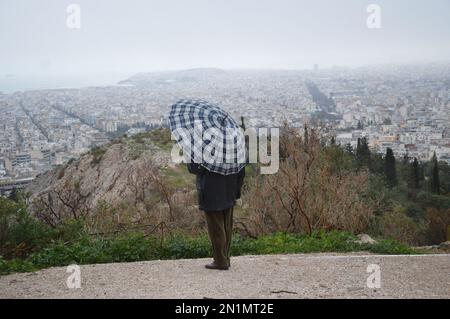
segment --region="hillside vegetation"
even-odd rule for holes
[[[0,198],[0,272],[23,271],[58,265],[129,261],[168,258],[189,258],[210,256],[211,252],[205,229],[204,218],[196,205],[195,179],[184,166],[171,163],[169,154],[172,144],[168,130],[162,128],[128,137],[124,136],[102,147],[93,149],[79,158],[38,177],[23,193],[17,193],[10,199]],[[349,146],[336,145],[333,138],[326,138],[313,129],[307,128],[300,134],[289,127],[284,127],[280,139],[280,171],[273,175],[261,175],[257,164],[247,165],[243,197],[235,209],[235,235],[232,251],[234,255],[334,251],[356,251],[365,250],[380,253],[417,253],[410,245],[436,244],[447,240],[450,216],[450,168],[444,163],[438,163],[435,158],[425,163],[419,163],[413,159],[396,160],[389,152],[384,156],[371,153],[364,139],[360,140],[355,151]],[[368,233],[379,241],[375,244],[358,244],[355,234]]]
[[[248,231],[255,235],[271,233],[277,231],[299,233],[310,233],[315,230],[338,230],[356,233],[364,232],[372,235],[395,239],[401,242],[414,245],[438,244],[449,239],[450,233],[450,166],[444,162],[438,162],[435,155],[429,162],[420,163],[415,159],[406,156],[400,160],[394,157],[390,148],[385,155],[370,152],[366,138],[359,139],[357,148],[353,149],[351,145],[337,145],[333,137],[326,138],[316,130],[306,127],[301,134],[286,126],[280,138],[280,168],[278,174],[262,176],[257,173],[258,169],[253,169],[247,182],[244,199],[245,207],[243,214],[249,220]]]

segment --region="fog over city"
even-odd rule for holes
[[[265,0],[195,0],[187,1],[165,0],[124,0],[64,0],[60,1],[44,0],[0,0],[0,76],[51,76],[115,74],[129,76],[137,72],[208,67],[224,68],[305,69],[317,63],[320,67],[343,66],[351,67],[372,64],[424,62],[448,60],[450,53],[450,2],[446,0],[421,1],[417,0],[376,1],[354,0],[343,1]],[[370,14],[366,10],[372,2],[380,7],[381,28],[371,29],[367,27],[366,21]],[[65,11],[71,3],[80,7],[80,28],[70,29],[66,24],[69,14]]]

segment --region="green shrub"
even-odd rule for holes
[[[385,254],[392,254],[390,255],[399,254],[420,254],[421,252],[410,247],[404,244],[394,240],[386,239],[381,239],[376,244],[370,245],[365,246],[366,250],[374,253]],[[361,246],[364,248],[364,245]]]
[[[2,197],[0,197],[0,254],[6,258],[23,257],[42,246],[48,239],[48,233],[46,227],[36,219],[28,214],[24,203],[12,201]]]
[[[16,202],[0,197],[0,255],[6,259],[25,258],[31,254],[40,251],[46,247],[59,240],[65,242],[76,241],[85,235],[83,222],[80,220],[71,220],[60,224],[54,228],[49,227],[27,212],[25,204],[23,201]]]
[[[170,150],[174,142],[171,139],[171,134],[169,129],[165,128],[159,128],[149,131],[149,135],[152,141],[159,147],[165,150]]]
[[[167,239],[160,248],[159,259],[171,259],[194,258],[200,258],[204,257],[211,256],[212,252],[211,247],[208,236],[205,233],[197,237],[190,237],[182,235],[174,235]]]
[[[406,208],[397,204],[393,209],[373,219],[371,227],[373,232],[384,238],[390,238],[404,243],[413,244],[419,244],[418,240],[424,231],[424,224],[414,221],[413,218],[408,216]]]
[[[122,262],[163,259],[203,258],[212,256],[212,250],[208,236],[204,233],[194,237],[178,234],[170,236],[163,241],[155,237],[147,237],[141,233],[131,233],[109,238],[81,236],[76,240],[69,242],[58,240],[25,259],[18,259],[6,260],[0,257],[0,273],[32,271],[37,269],[54,266],[65,266],[73,263],[84,264]],[[383,254],[409,254],[418,252],[405,245],[393,240],[380,240],[374,245],[363,245],[356,243],[356,237],[351,233],[335,231],[327,232],[315,232],[310,236],[294,234],[278,233],[253,239],[235,235],[233,239],[231,251],[233,256],[243,255],[280,254],[326,252],[337,252],[366,251]]]
[[[131,234],[119,237],[112,240],[107,241],[103,241],[105,246],[104,254],[106,258],[114,262],[129,262],[143,260],[154,259],[154,253],[156,245],[156,240],[152,238],[146,238],[143,234],[139,233],[131,233]]]
[[[38,269],[38,267],[31,262],[30,262],[26,260],[19,259],[5,260],[1,255],[0,258],[0,275],[4,275],[9,273],[20,272],[27,272],[34,271]]]
[[[94,166],[100,163],[104,154],[105,154],[107,150],[105,147],[96,146],[90,150],[91,156],[92,154],[91,166]]]

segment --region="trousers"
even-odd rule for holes
[[[206,219],[207,223],[208,232],[212,245],[213,253],[213,257],[216,264],[220,266],[230,266],[230,252],[232,235],[233,217],[233,207],[221,211],[205,212]]]

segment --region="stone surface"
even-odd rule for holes
[[[369,235],[365,234],[361,234],[357,235],[358,240],[357,243],[364,244],[375,244],[377,241],[371,238]]]

